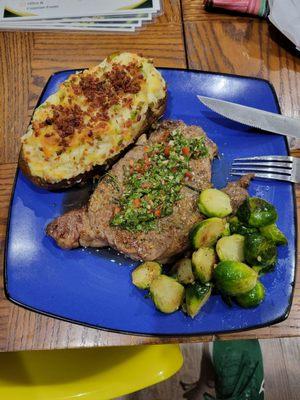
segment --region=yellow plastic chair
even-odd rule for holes
[[[67,350],[31,351],[7,353],[0,353],[0,400],[67,400],[77,398],[81,400],[106,400],[134,392],[167,379],[181,368],[183,360],[179,345],[147,345],[143,346],[136,346]]]

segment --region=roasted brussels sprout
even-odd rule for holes
[[[273,242],[277,245],[283,245],[287,244],[287,240],[286,236],[282,233],[276,225],[277,224],[272,224],[260,228],[260,231],[262,235]]]
[[[202,247],[193,253],[192,258],[192,264],[194,275],[198,279],[203,283],[209,282],[212,278],[213,270],[216,263],[216,255],[214,249],[207,247]]]
[[[176,263],[172,268],[170,272],[171,275],[175,277],[178,281],[179,282],[184,285],[194,283],[195,279],[192,269],[192,261],[188,258],[183,258],[176,262]]]
[[[161,275],[152,281],[150,288],[150,293],[155,305],[158,309],[164,313],[171,313],[177,310],[181,305],[183,301],[184,297],[184,287],[174,279],[165,275]]]
[[[200,212],[206,216],[211,217],[218,217],[222,218],[232,213],[232,209],[230,199],[228,195],[220,190],[216,189],[209,188],[202,191],[199,197],[198,201],[198,205]]]
[[[227,222],[225,225],[224,231],[222,233],[221,237],[228,236],[231,234],[230,229],[230,224]]]
[[[246,293],[236,296],[236,300],[239,305],[245,308],[255,307],[257,306],[264,300],[265,296],[265,289],[261,282],[258,281],[254,287],[253,289]]]
[[[244,236],[253,233],[257,233],[258,231],[258,229],[254,227],[250,227],[242,224],[238,219],[236,216],[229,219],[230,233],[233,234],[239,234]]]
[[[244,261],[244,240],[245,240],[244,236],[238,234],[234,234],[234,235],[222,237],[222,238],[218,240],[216,247],[216,251],[220,261],[227,261],[225,260],[234,261],[240,261],[240,262]]]
[[[275,207],[271,204],[263,199],[255,197],[247,198],[238,209],[237,214],[238,219],[242,222],[248,225],[255,227],[261,227],[275,223],[277,219],[277,213]]]
[[[215,217],[213,218],[209,218],[198,223],[194,226],[190,234],[190,238],[192,245],[195,249],[202,247],[208,247],[213,246],[222,234],[224,230],[226,223],[225,219]]]
[[[260,234],[252,234],[245,237],[245,242],[244,249],[245,259],[247,263],[253,266],[255,265],[257,266],[262,265],[266,267],[274,265],[276,263],[277,255],[277,249],[275,244]]]
[[[186,291],[185,299],[186,303],[186,310],[187,314],[193,318],[198,314],[200,310],[210,297],[212,288],[211,285],[204,285],[200,283],[197,282],[195,283],[187,286]]]
[[[149,288],[152,281],[160,275],[162,270],[161,265],[157,262],[148,261],[138,266],[132,273],[132,281],[134,285],[141,289],[144,289]]]
[[[243,263],[235,261],[221,261],[216,267],[213,274],[216,282],[217,288],[222,292],[227,295],[234,296],[245,293],[249,292],[256,285],[257,279],[257,273],[251,268],[247,265]]]
[[[260,265],[261,266],[256,265],[252,267],[258,274],[259,278],[260,277],[264,275],[269,272],[271,272],[275,269],[275,265],[266,266]]]

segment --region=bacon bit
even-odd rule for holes
[[[57,105],[52,107],[53,111],[53,123],[56,127],[59,135],[62,138],[73,135],[75,130],[81,128],[83,124],[83,113],[79,106],[76,104],[70,108],[64,107],[61,105]]]
[[[161,215],[161,210],[160,209],[156,209],[154,213],[154,214],[156,217],[160,217]]]
[[[191,172],[190,171],[186,171],[185,173],[185,177],[189,179],[190,180],[193,176]]]
[[[133,175],[134,171],[134,169],[135,168],[131,167],[129,169],[129,174],[132,175]]]
[[[136,208],[140,207],[141,203],[141,200],[138,198],[137,198],[133,200],[133,204],[135,208]]]
[[[122,99],[122,104],[123,106],[128,108],[132,108],[133,99],[130,97],[126,97]]]
[[[103,121],[99,121],[96,125],[95,123],[95,129],[104,130],[107,128],[107,123]]]
[[[53,121],[51,118],[47,118],[45,121],[45,124],[48,125],[52,125]]]
[[[110,154],[113,154],[114,153],[114,149],[112,147],[109,151]]]
[[[134,166],[134,161],[135,160],[131,159],[129,161],[129,166],[132,167]]]
[[[124,125],[126,128],[130,128],[132,125],[132,121],[131,120],[127,120],[124,124]]]
[[[170,146],[166,146],[164,150],[164,155],[167,157],[171,156],[170,155]]]
[[[174,173],[177,172],[177,167],[174,167],[170,170]]]
[[[133,62],[127,65],[113,64],[111,71],[106,73],[104,77],[108,78],[113,88],[118,94],[123,93],[131,93],[133,94],[138,93],[141,88],[141,84],[145,77],[141,77],[139,73],[139,68],[137,64]]]
[[[190,150],[189,147],[185,146],[182,148],[182,151],[183,155],[188,156],[190,154]]]

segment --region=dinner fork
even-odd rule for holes
[[[248,173],[254,173],[256,178],[262,178],[286,181],[296,183],[300,183],[300,158],[289,156],[274,156],[260,156],[240,158],[236,158],[233,162],[231,168],[230,174],[238,176],[244,175]]]

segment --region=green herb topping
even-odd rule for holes
[[[130,160],[129,165],[125,170],[125,188],[115,208],[115,214],[111,221],[111,226],[118,226],[133,232],[142,231],[148,231],[156,228],[158,219],[172,214],[174,205],[181,197],[180,192],[185,181],[192,179],[192,172],[189,164],[190,160],[208,156],[208,150],[205,144],[205,139],[203,136],[190,138],[184,136],[180,130],[177,129],[168,134],[164,141],[155,144],[150,147],[144,146],[144,157],[138,160]]]

